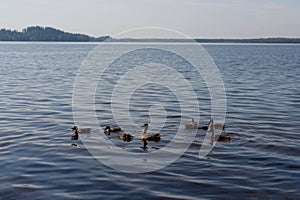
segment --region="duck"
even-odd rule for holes
[[[145,124],[140,127],[144,127],[144,131],[141,134],[141,140],[145,142],[146,141],[152,141],[159,142],[161,137],[162,136],[158,133],[147,133],[148,126],[150,125],[147,124]]]
[[[76,129],[78,128],[74,129],[74,135],[71,136],[71,140],[78,140],[78,129]],[[72,130],[73,130],[73,129],[72,128]]]
[[[231,137],[227,134],[223,133],[222,132],[219,136],[214,134],[213,132],[211,135],[211,141],[214,142],[212,141],[225,142],[229,142],[231,141]]]
[[[117,137],[120,139],[126,142],[130,142],[133,138],[133,136],[129,134],[123,133],[122,133]]]
[[[212,136],[212,140],[214,140],[222,142],[229,142],[231,139],[229,135],[224,133],[221,133],[219,136],[215,135],[214,134],[214,130],[215,126],[213,122],[213,119],[211,119],[209,123],[208,131],[209,130],[211,132]]]
[[[213,119],[211,119],[208,124],[208,126],[204,126],[198,127],[198,129],[207,130],[209,129],[209,126],[212,121],[212,124],[213,128],[218,129],[225,130],[225,124],[223,123],[219,123],[215,124],[213,123]]]
[[[120,132],[121,130],[121,128],[120,127],[116,127],[112,128],[110,126],[106,126],[104,129],[104,133],[110,135],[110,133],[115,132]]]
[[[77,133],[90,133],[91,129],[92,128],[80,128],[79,130],[77,126],[75,126],[71,128],[71,131],[75,131],[76,132],[77,130]]]
[[[197,129],[197,122],[193,121],[195,120],[193,118],[192,121],[190,123],[186,124],[185,125],[186,129]]]
[[[231,137],[227,134],[223,133],[222,132],[218,139],[218,141],[223,142],[230,142],[231,141]]]

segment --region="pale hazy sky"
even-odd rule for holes
[[[195,38],[242,38],[265,37],[300,37],[300,0],[87,0],[83,1],[75,0],[0,0],[0,28],[4,28],[20,30],[28,26],[36,25],[45,26],[50,26],[70,32],[76,32],[88,34],[93,36],[110,35],[112,36],[122,31],[135,28],[148,27],[159,27],[173,29]]]

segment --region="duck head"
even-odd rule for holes
[[[208,125],[208,130],[211,131],[213,130],[213,119],[211,119]]]
[[[150,125],[146,123],[141,126],[142,127],[148,127]]]
[[[147,130],[149,125],[146,123],[144,124],[140,127],[144,127],[144,131],[141,133],[146,134]]]
[[[106,126],[104,129],[105,134],[106,133],[110,133],[111,131],[111,127],[110,126]]]
[[[78,134],[78,128],[79,127],[75,126],[71,128],[71,131],[75,132],[75,134]]]

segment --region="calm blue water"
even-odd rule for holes
[[[68,129],[74,125],[72,110],[72,99],[73,85],[80,66],[95,44],[13,43],[0,43],[0,178],[0,199],[100,199],[104,198],[115,199],[125,198],[138,199],[300,199],[300,149],[299,144],[300,120],[300,79],[300,45],[208,45],[204,46],[213,58],[219,69],[225,85],[227,101],[226,130],[232,137],[232,142],[218,142],[205,159],[199,159],[198,154],[205,131],[198,131],[196,138],[187,151],[177,160],[168,166],[157,171],[139,174],[125,173],[106,166],[93,157],[87,150],[80,140],[75,142],[77,146],[70,146],[74,141],[70,140],[71,134]],[[137,124],[145,122],[151,123],[149,108],[154,117],[161,107],[150,108],[154,99],[166,108],[167,116],[164,128],[160,131],[164,134],[160,143],[151,143],[147,152],[140,148],[141,142],[137,139],[129,143],[125,143],[113,137],[109,138],[118,146],[133,153],[148,153],[165,146],[173,138],[172,131],[177,130],[180,119],[189,120],[187,116],[182,116],[177,112],[180,107],[173,92],[167,88],[156,84],[149,84],[137,89],[130,102],[130,110],[133,121]],[[139,63],[139,58],[131,55],[113,63],[117,70],[108,71],[107,79],[97,87],[96,100],[97,117],[101,126],[115,123],[111,114],[110,94],[120,71],[130,63]],[[200,105],[200,124],[205,126],[210,118],[210,103],[209,94],[204,84],[200,84],[196,91]],[[189,69],[187,63],[169,57],[165,64],[170,63],[192,83],[197,83],[197,77]],[[139,44],[111,44],[105,53],[109,57],[126,45],[136,45],[138,49]],[[133,133],[142,131],[139,127],[128,124],[125,130],[132,129]],[[183,51],[190,49],[190,45],[181,44],[174,46]],[[166,59],[157,53],[156,59]],[[122,158],[115,156],[116,162]]]

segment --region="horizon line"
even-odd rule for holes
[[[106,35],[115,40],[249,40],[268,39],[300,39],[300,36],[274,36],[263,36],[243,37],[203,37],[199,36],[201,37],[182,38],[178,38],[172,37],[168,38],[158,37],[152,37],[154,38],[146,37],[137,38],[131,37],[133,38],[128,37],[120,38],[115,38],[110,35]],[[21,32],[25,29],[31,27],[32,27],[53,28],[64,32],[66,33],[77,34],[87,35],[87,36],[95,38],[103,37],[105,35],[99,36],[92,36],[89,34],[82,33],[78,32],[71,32],[58,28],[50,26],[33,25],[31,26],[27,26],[27,27],[20,30],[14,29],[10,29],[1,27],[0,30],[2,30],[2,29],[14,31]]]

